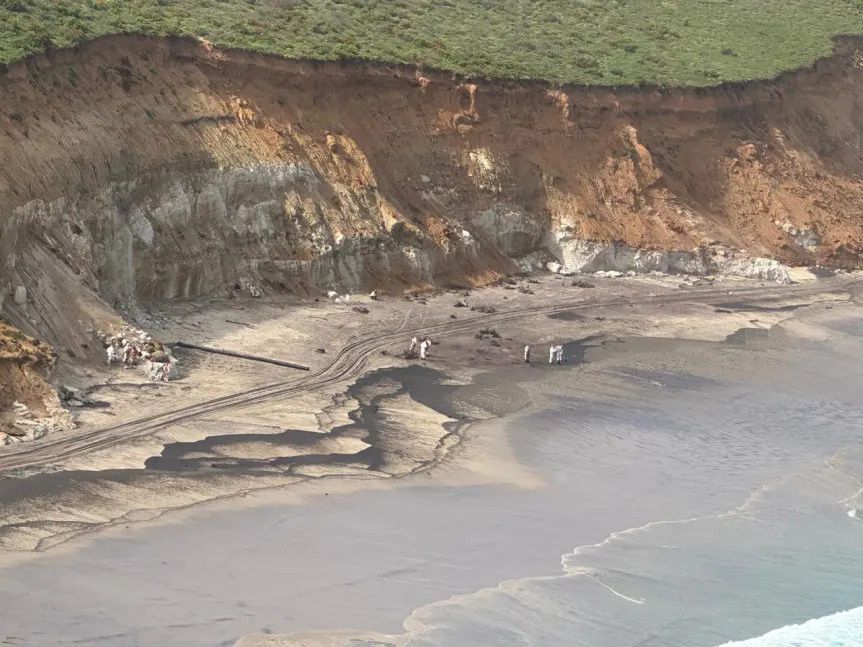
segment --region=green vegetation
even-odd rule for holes
[[[65,47],[108,33],[137,33],[199,36],[219,46],[253,49],[298,58],[360,58],[420,64],[479,75],[540,78],[558,82],[605,84],[657,83],[673,85],[712,85],[720,81],[760,78],[805,65],[832,51],[830,36],[840,33],[863,33],[863,0],[0,0],[0,62],[8,62],[49,47]]]

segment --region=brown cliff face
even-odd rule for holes
[[[194,41],[112,36],[75,49],[39,56],[10,67],[0,83],[0,261],[5,293],[22,283],[31,294],[31,312],[23,313],[7,299],[13,321],[64,346],[107,305],[160,302],[253,284],[302,293],[339,284],[355,288],[481,281],[515,267],[511,259],[544,248],[579,264],[584,252],[565,247],[583,241],[619,241],[635,248],[686,250],[716,242],[788,263],[858,267],[863,239],[863,158],[861,154],[863,47],[858,40],[841,40],[835,56],[779,80],[697,90],[551,88],[535,82],[467,81],[446,73],[361,63],[311,63],[215,49]],[[56,320],[82,323],[64,333]]]

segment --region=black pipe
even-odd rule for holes
[[[228,356],[255,361],[263,362],[305,371],[309,371],[310,367],[306,366],[279,360],[214,348],[192,344],[180,341],[176,341],[173,346]]]

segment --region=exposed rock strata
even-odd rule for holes
[[[782,263],[858,267],[863,246],[863,174],[858,107],[863,99],[859,40],[842,39],[834,57],[774,81],[696,90],[550,88],[539,83],[477,82],[398,66],[299,62],[239,52],[218,51],[195,41],[116,36],[12,65],[0,85],[0,268],[3,308],[16,325],[65,349],[78,347],[95,316],[110,316],[112,306],[146,307],[166,300],[229,291],[397,288],[452,282],[482,282],[518,268],[512,259],[549,254],[570,270],[660,271],[700,274],[723,272],[773,280],[788,279]]]

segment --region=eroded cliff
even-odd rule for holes
[[[144,305],[247,287],[307,293],[333,286],[360,289],[480,282],[516,268],[515,260],[539,252],[575,270],[627,269],[701,273],[721,271],[781,279],[776,263],[747,261],[762,256],[787,263],[858,267],[863,236],[860,133],[863,78],[860,41],[841,40],[834,57],[774,81],[696,90],[551,88],[534,82],[466,81],[450,74],[359,63],[312,63],[213,49],[203,42],[112,36],[73,50],[50,53],[10,66],[0,84],[0,262],[5,311],[16,326],[64,348],[79,348],[98,319],[112,316],[111,307]],[[10,297],[22,285],[28,294],[23,306]]]

